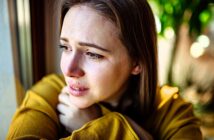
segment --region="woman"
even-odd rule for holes
[[[198,124],[198,120],[193,116],[191,105],[183,101],[177,93],[177,88],[164,87],[159,89],[157,85],[157,67],[156,34],[154,17],[150,8],[146,0],[65,0],[62,5],[61,20],[60,48],[63,49],[61,60],[61,68],[64,78],[56,75],[52,75],[48,76],[35,85],[27,94],[23,103],[16,113],[9,130],[8,139],[18,138],[29,139],[39,139],[43,138],[50,139],[89,139],[179,139],[202,139]]]

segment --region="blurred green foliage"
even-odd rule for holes
[[[161,24],[161,30],[160,34],[163,35],[164,32],[167,27],[172,27],[174,30],[176,35],[177,34],[180,28],[180,27],[183,23],[187,23],[189,26],[190,35],[194,35],[196,36],[201,33],[204,27],[206,27],[209,22],[210,22],[213,10],[212,10],[214,6],[214,0],[148,0],[154,5],[155,3],[157,10],[155,12],[158,16],[160,20]]]
[[[167,84],[175,86],[177,84],[173,83],[172,74],[172,69],[178,44],[179,38],[178,34],[180,29],[183,24],[187,24],[189,27],[189,34],[192,39],[196,39],[198,35],[200,35],[208,24],[214,17],[212,17],[214,14],[214,0],[148,0],[148,1],[151,5],[154,12],[158,17],[160,21],[161,25],[160,35],[164,36],[164,31],[169,27],[173,28],[175,35],[175,40],[173,48],[171,54],[171,58],[169,64],[169,69],[167,81]]]

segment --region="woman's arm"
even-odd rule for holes
[[[63,85],[62,79],[59,76],[55,75],[51,75],[44,78],[40,81],[27,92],[24,100],[21,105],[17,110],[14,116],[9,129],[7,137],[8,140],[15,139],[39,139],[43,138],[52,140],[57,139],[58,139],[60,131],[60,125],[56,111],[56,107],[58,100],[58,95]]]
[[[68,140],[67,139],[71,140],[76,139],[82,139],[105,140],[112,140],[116,139],[125,140],[140,140],[140,138],[133,129],[130,124],[125,117],[121,114],[117,112],[110,112],[99,118],[89,122],[84,125],[79,129],[72,132],[72,134],[68,137],[64,139]]]

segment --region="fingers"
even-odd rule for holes
[[[71,121],[69,121],[68,117],[64,115],[60,114],[59,117],[60,123],[65,127],[68,132],[72,132],[74,128],[73,129],[71,124],[70,126]]]
[[[66,86],[62,88],[64,89],[61,90],[61,92],[66,93],[68,92],[68,87]]]
[[[59,94],[58,98],[60,103],[62,103],[68,106],[72,105],[71,104],[69,99],[69,95],[63,92]]]
[[[60,113],[61,114],[65,115],[69,113],[70,112],[69,107],[63,104],[58,104],[57,107],[57,109]]]
[[[69,93],[66,91],[68,90],[66,85],[61,91],[61,92],[58,97],[60,103],[62,103],[66,105],[71,106],[71,103],[69,97]]]
[[[60,122],[64,125],[67,124],[67,120],[65,116],[66,115],[60,114],[59,113],[59,118]]]
[[[70,101],[69,93],[66,91],[68,90],[67,87],[65,87],[61,90],[63,91],[59,94],[58,99],[59,99],[59,103],[65,104],[66,106],[70,106],[73,110],[77,110],[78,108],[72,104],[71,99]]]

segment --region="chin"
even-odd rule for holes
[[[73,102],[73,105],[80,109],[84,109],[89,107],[94,104],[90,103],[84,103],[80,101],[81,102]]]
[[[96,103],[91,100],[87,98],[82,98],[76,97],[78,98],[71,96],[70,97],[70,102],[75,106],[80,109],[84,109],[89,107],[93,105],[94,104]]]

